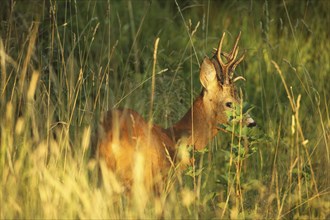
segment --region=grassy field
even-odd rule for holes
[[[0,219],[52,219],[56,218],[75,219],[93,218],[102,219],[153,219],[161,216],[166,219],[210,219],[214,218],[235,219],[330,219],[330,116],[329,111],[330,99],[330,1],[325,0],[313,1],[306,0],[260,1],[162,0],[93,1],[88,0],[34,1],[1,0],[0,15],[0,185]],[[243,75],[247,80],[238,84],[246,101],[253,107],[251,113],[258,125],[257,129],[250,130],[243,136],[250,141],[242,144],[239,138],[232,139],[231,133],[220,132],[203,152],[193,152],[196,159],[196,165],[178,173],[175,186],[160,199],[137,192],[130,197],[122,195],[120,185],[106,169],[101,169],[102,181],[99,177],[99,163],[93,156],[93,136],[102,112],[115,107],[130,107],[147,119],[150,108],[152,66],[155,40],[160,39],[157,52],[156,78],[154,96],[153,121],[161,126],[168,127],[182,117],[201,90],[198,74],[200,64],[204,56],[211,56],[223,32],[227,33],[224,50],[229,50],[238,32],[242,32],[240,47],[246,54],[245,60],[237,69],[237,75]]]

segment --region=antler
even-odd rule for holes
[[[217,49],[216,53],[213,58],[216,59],[219,64],[221,69],[221,73],[224,77],[224,84],[231,84],[234,72],[234,71],[237,65],[244,59],[245,55],[244,53],[240,58],[236,60],[236,58],[238,54],[239,49],[238,44],[241,34],[241,32],[240,31],[237,37],[233,48],[231,52],[230,53],[222,52],[222,48],[223,40],[225,36],[225,32],[224,32],[219,43],[218,49]],[[221,55],[222,55],[226,58],[227,62],[226,64],[222,59]]]

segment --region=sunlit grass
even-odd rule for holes
[[[267,218],[330,218],[329,148],[330,138],[329,100],[330,48],[327,29],[329,25],[329,5],[328,1],[312,2],[301,2],[298,7],[294,1],[273,2],[235,1],[216,2],[212,1],[177,2],[165,1],[125,1],[64,1],[36,2],[32,5],[19,1],[11,4],[7,2],[1,7],[0,64],[1,71],[0,110],[0,219],[21,218],[86,218],[111,219],[132,218],[250,218],[254,219]],[[128,196],[123,193],[123,184],[94,156],[96,129],[102,112],[114,106],[133,108],[147,119],[151,115],[154,122],[166,127],[178,120],[189,107],[193,99],[200,91],[198,73],[199,63],[205,55],[210,57],[223,31],[228,32],[229,43],[241,29],[242,35],[240,46],[246,53],[245,61],[239,66],[236,74],[244,76],[248,81],[239,84],[243,96],[253,107],[250,113],[258,123],[258,130],[245,130],[240,124],[222,128],[227,131],[236,127],[237,132],[222,132],[211,142],[206,150],[198,152],[180,145],[181,162],[190,161],[189,156],[194,156],[195,164],[184,169],[174,163],[161,195],[146,194],[141,183],[133,187],[133,193]],[[139,169],[145,159],[138,156],[135,175],[138,179],[143,170]],[[154,42],[158,37],[157,62],[153,71]],[[156,81],[151,81],[153,72]]]

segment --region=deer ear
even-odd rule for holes
[[[217,82],[216,75],[216,71],[214,66],[210,59],[209,60],[206,56],[203,61],[200,70],[200,81],[204,88],[208,88],[211,84],[214,84],[214,82]]]

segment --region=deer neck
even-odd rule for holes
[[[203,100],[203,94],[196,98],[192,106],[183,117],[183,118],[171,127],[167,129],[167,130],[170,135],[174,140],[177,145],[193,145],[197,149],[201,149],[205,147],[210,140],[215,136],[217,132],[215,120],[208,111]]]

